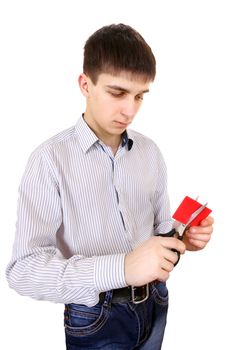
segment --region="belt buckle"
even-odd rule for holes
[[[149,284],[147,284],[140,287],[137,287],[131,286],[131,301],[135,304],[139,304],[147,300],[149,296]],[[141,293],[141,299],[140,296],[138,293],[140,291]]]

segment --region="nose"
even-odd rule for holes
[[[132,119],[136,114],[137,112],[139,107],[137,102],[133,99],[134,100],[128,99],[126,100],[128,101],[124,101],[124,103],[121,108],[121,115],[128,119]]]

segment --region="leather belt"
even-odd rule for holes
[[[135,304],[139,304],[147,300],[149,296],[149,284],[147,284],[142,286],[138,287],[131,286],[123,288],[113,290],[112,303],[124,303],[131,302]],[[101,302],[104,301],[104,300],[106,293],[101,293],[99,297]]]

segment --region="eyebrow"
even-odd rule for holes
[[[131,91],[120,86],[116,85],[106,85],[106,87],[114,90],[123,92],[130,93]],[[144,90],[140,91],[136,94],[148,93],[149,91],[149,89]]]

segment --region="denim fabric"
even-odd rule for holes
[[[140,304],[126,303],[111,303],[112,291],[107,292],[105,300],[90,308],[83,305],[71,304],[65,305],[64,319],[66,340],[66,350],[79,350],[86,349],[93,350],[97,349],[120,350],[159,350],[161,349],[166,323],[168,304],[168,293],[166,285],[162,283],[157,284],[152,284],[150,288],[150,297],[144,302]]]

